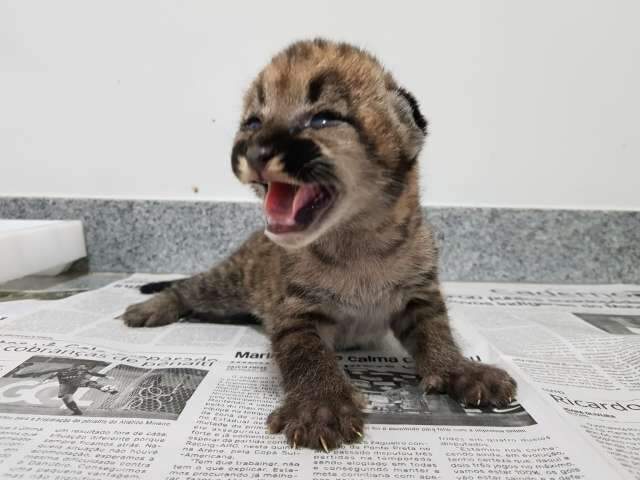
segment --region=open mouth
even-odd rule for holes
[[[267,184],[267,190],[264,202],[264,207],[267,223],[267,230],[276,234],[282,234],[302,231],[318,221],[329,209],[335,200],[335,194],[330,188],[316,183],[293,184],[272,181]]]

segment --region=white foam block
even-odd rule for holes
[[[81,221],[39,220],[8,220],[0,219],[0,283],[32,274],[46,274],[55,275],[65,270],[74,261],[86,256],[86,248],[83,229]]]

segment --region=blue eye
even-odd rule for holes
[[[262,123],[260,119],[256,116],[252,116],[245,121],[242,126],[244,129],[251,130],[255,130],[259,129],[262,125]]]
[[[335,112],[329,111],[323,111],[316,114],[310,119],[309,124],[310,128],[319,129],[327,127],[334,126],[339,122],[343,121],[343,117]]]

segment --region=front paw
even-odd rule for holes
[[[445,391],[450,396],[466,406],[473,407],[486,407],[491,406],[504,407],[510,404],[516,396],[517,384],[505,370],[489,365],[468,361],[464,361],[445,375],[429,375],[423,378],[422,384],[427,391]]]
[[[267,419],[267,423],[270,433],[278,433],[283,432],[290,446],[294,448],[303,447],[327,451],[338,447],[344,443],[350,443],[363,439],[364,414],[350,395],[345,395],[338,398],[318,398],[298,397],[291,395],[286,399],[283,405],[272,412]]]
[[[127,326],[134,327],[153,327],[165,325],[178,321],[180,317],[179,305],[176,299],[172,295],[165,293],[161,293],[156,295],[147,301],[135,304],[129,306],[121,317]]]

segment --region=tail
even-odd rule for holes
[[[146,294],[151,294],[159,292],[164,290],[168,288],[173,285],[176,281],[162,281],[158,282],[153,282],[142,285],[139,289],[141,293]]]

